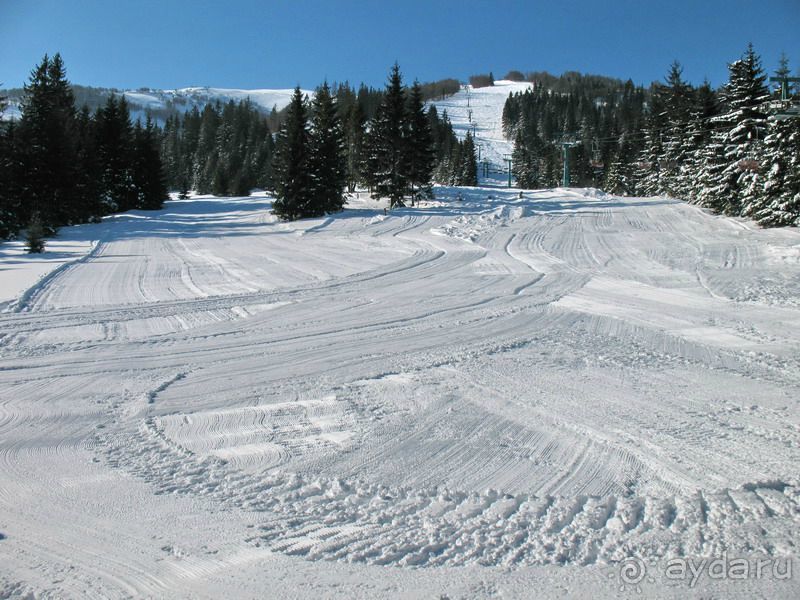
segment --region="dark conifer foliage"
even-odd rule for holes
[[[96,145],[100,171],[100,196],[103,215],[134,208],[136,191],[133,178],[133,127],[125,100],[112,95],[104,107],[98,110],[95,121]]]
[[[316,216],[341,210],[346,202],[344,194],[347,181],[347,164],[345,160],[344,136],[335,101],[332,96],[328,84],[324,83],[317,91],[312,101],[311,108],[312,112],[308,167],[311,180],[311,204],[313,208],[310,212]]]
[[[422,99],[425,101],[432,100],[441,100],[458,92],[461,88],[461,83],[456,79],[449,78],[433,82],[424,83],[420,85]]]
[[[149,117],[143,127],[138,120],[134,129],[134,155],[133,174],[134,186],[136,193],[135,208],[147,210],[161,208],[164,200],[168,195],[166,180],[159,151],[159,133]]]
[[[404,206],[407,196],[411,195],[412,201],[430,194],[432,182],[451,184],[463,178],[463,167],[460,157],[461,146],[445,113],[440,117],[435,107],[431,106],[426,113],[424,106],[424,87],[416,83],[408,91],[403,85],[399,67],[396,63],[391,71],[385,92],[373,118],[368,122],[362,151],[361,180],[370,189],[374,198],[389,198],[390,207]]]
[[[479,74],[470,76],[469,81],[470,85],[475,88],[488,87],[494,85],[494,76],[490,73],[488,74]]]
[[[474,141],[470,132],[467,132],[461,151],[461,168],[459,180],[457,185],[466,186],[477,186],[478,182],[477,175],[477,159]]]
[[[800,224],[800,118],[774,122],[764,141],[764,151],[765,167],[763,191],[755,197],[748,209],[748,214],[763,226],[783,226]]]
[[[18,211],[12,204],[17,195],[11,188],[14,182],[12,170],[14,128],[12,123],[10,127],[4,129],[0,127],[0,241],[7,238],[17,227],[16,221]],[[7,104],[7,98],[0,95],[0,112],[4,111]]]
[[[355,191],[357,185],[363,181],[362,166],[364,159],[364,142],[366,118],[360,102],[354,101],[347,112],[345,119],[345,137],[346,171],[347,191],[351,193]],[[342,109],[340,104],[340,114]]]
[[[274,213],[286,221],[317,215],[312,203],[313,186],[309,166],[310,136],[308,123],[306,99],[298,86],[295,90],[286,114],[286,120],[277,137],[277,145],[272,167],[276,199],[273,206]]]
[[[76,217],[76,175],[75,113],[74,100],[61,56],[57,53],[51,60],[46,54],[42,61],[32,72],[29,83],[25,87],[25,95],[15,148],[20,154],[22,172],[17,182],[19,186],[18,192],[25,200],[20,206],[19,223],[29,222],[33,214],[37,212],[45,230],[52,231],[60,225],[74,221]]]
[[[514,157],[512,169],[518,184],[524,187],[557,185],[562,167],[561,150],[556,144],[563,139],[579,138],[583,145],[572,150],[572,184],[582,186],[600,186],[619,149],[615,143],[622,132],[639,133],[644,116],[647,94],[644,89],[635,87],[631,81],[625,82],[603,78],[595,79],[577,74],[565,74],[560,80],[546,74],[532,74],[534,85],[530,91],[510,95],[504,107],[502,118],[504,132],[515,144]],[[642,137],[636,136],[628,141],[635,147],[626,150],[636,153],[642,146]],[[561,93],[552,93],[551,85],[559,88]]]
[[[26,248],[29,254],[44,252],[46,242],[45,241],[45,230],[38,213],[34,212],[32,215],[25,232]]]
[[[514,140],[514,148],[512,156],[512,172],[520,188],[536,188],[541,186],[541,166],[544,147],[536,131],[529,132],[527,138],[522,130],[518,130]]]
[[[101,174],[96,127],[96,120],[91,114],[88,107],[84,105],[76,117],[77,171],[77,177],[76,184],[78,197],[80,220],[93,220],[104,214],[100,193],[101,185]]]
[[[73,92],[60,55],[56,54],[52,59],[46,55],[33,71],[22,102],[22,117],[18,125],[12,124],[0,131],[0,233],[3,238],[15,235],[23,228],[36,233],[40,227],[44,235],[52,234],[59,226],[95,220],[106,213],[134,208],[160,208],[167,196],[159,149],[161,133],[150,123],[144,127],[132,127],[125,99],[113,96],[93,115],[87,107],[76,112]]]
[[[682,79],[682,68],[676,60],[671,66],[666,79],[666,85],[657,86],[657,94],[663,107],[664,137],[662,155],[658,157],[660,169],[661,182],[660,189],[672,196],[678,197],[685,196],[687,189],[682,170],[691,151],[689,128],[694,100],[692,87]]]
[[[515,70],[510,70],[503,78],[503,79],[517,82],[521,82],[525,81],[525,75],[521,71]]]
[[[372,121],[367,135],[365,165],[365,180],[376,198],[384,197],[389,198],[391,208],[405,205],[404,198],[409,189],[410,183],[409,175],[410,157],[408,146],[409,129],[406,116],[406,96],[399,67],[396,63],[392,69],[383,99]]]
[[[274,142],[268,120],[253,105],[248,99],[241,102],[215,103],[206,105],[202,111],[195,108],[184,115],[169,117],[165,123],[163,133],[160,137],[161,152],[168,189],[187,193],[190,189],[202,194],[211,193],[222,196],[248,196],[253,188],[271,189],[271,162],[274,149]]]
[[[19,181],[20,181],[21,168],[19,161],[21,154],[16,147],[17,141],[17,129],[12,122],[4,131],[0,130],[0,240],[6,239],[14,234],[20,229],[22,212],[20,205]]]
[[[430,118],[425,111],[421,86],[416,81],[409,92],[406,118],[408,123],[408,177],[412,194],[427,198],[431,193],[431,184],[436,157]]]
[[[681,66],[676,62],[671,65],[663,83],[655,84],[647,93],[628,84],[613,90],[614,80],[546,76],[531,92],[510,96],[503,110],[503,125],[507,136],[515,142],[514,172],[520,186],[547,186],[557,168],[549,144],[570,131],[577,120],[582,124],[576,137],[584,143],[574,153],[573,185],[600,185],[617,194],[664,195],[685,199],[720,213],[751,218],[764,226],[799,225],[800,217],[800,119],[780,114],[787,106],[768,90],[760,59],[750,44],[741,58],[729,64],[729,82],[716,92],[706,82],[695,89],[683,80]],[[776,75],[790,73],[788,59],[782,55]],[[581,163],[588,154],[593,169],[583,172]]]

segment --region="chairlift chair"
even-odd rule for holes
[[[590,166],[596,171],[600,171],[604,169],[604,162],[603,162],[599,144],[597,140],[592,140],[592,158],[590,161]]]

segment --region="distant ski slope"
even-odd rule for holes
[[[506,157],[513,151],[513,144],[505,138],[502,128],[502,115],[504,104],[510,93],[524,92],[532,87],[530,83],[499,80],[493,86],[478,88],[466,85],[456,94],[445,99],[432,102],[440,113],[446,110],[458,137],[463,139],[468,131],[474,133],[476,145],[480,147],[481,160],[488,160],[493,171],[507,171]],[[504,176],[495,172],[489,179],[502,182]]]

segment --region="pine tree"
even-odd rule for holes
[[[362,180],[362,170],[364,146],[365,127],[366,119],[360,103],[356,100],[351,105],[347,113],[346,128],[346,147],[347,183],[347,189],[350,193],[354,192],[357,186]]]
[[[790,69],[788,56],[782,51],[779,60],[779,65],[775,72],[776,78],[787,78],[791,76],[791,69]],[[777,87],[773,92],[773,96],[777,99],[781,99],[781,88]]]
[[[519,187],[525,189],[539,188],[541,176],[541,156],[544,146],[534,127],[519,128],[515,137],[512,159],[512,171]]]
[[[77,179],[76,186],[79,205],[79,221],[91,221],[98,220],[103,213],[100,197],[100,183],[101,171],[98,156],[96,133],[96,123],[90,113],[88,106],[84,105],[76,118],[77,171]]]
[[[19,216],[22,222],[28,222],[34,212],[38,214],[44,228],[51,231],[76,219],[76,178],[75,117],[74,99],[61,56],[57,54],[51,59],[46,55],[31,73],[30,81],[25,86],[25,96],[22,103],[22,115],[19,126],[19,144],[17,148],[22,161],[24,174],[19,180],[22,187],[19,191],[26,200]]]
[[[463,142],[456,141],[453,145],[448,163],[449,170],[447,184],[453,186],[459,186],[463,185],[464,164],[463,147],[464,147]]]
[[[665,128],[663,146],[663,155],[660,159],[660,172],[659,192],[677,198],[686,197],[688,191],[685,180],[681,176],[681,169],[685,164],[688,156],[691,151],[691,141],[688,135],[688,128],[691,116],[693,93],[693,88],[682,79],[682,68],[676,60],[671,66],[666,79],[666,85],[658,87],[664,109]]]
[[[344,150],[344,138],[336,104],[331,95],[329,85],[325,82],[317,91],[312,102],[311,131],[309,141],[308,167],[311,180],[311,203],[307,216],[317,216],[342,210],[345,203],[344,193],[347,175]]]
[[[527,147],[522,130],[517,130],[514,140],[512,156],[512,171],[519,188],[527,189],[537,187],[538,179],[538,171],[533,168],[531,154]]]
[[[0,126],[0,241],[9,237],[11,232],[16,227],[11,223],[16,216],[10,209],[9,188],[11,184],[11,170],[10,166],[11,150],[8,137],[4,128]],[[0,95],[0,114],[6,109],[6,97]]]
[[[560,172],[563,167],[562,162],[560,148],[551,143],[545,146],[543,150],[543,156],[540,177],[540,186],[553,187],[560,185]]]
[[[764,178],[763,190],[748,208],[751,216],[762,226],[766,227],[800,225],[800,119],[787,119],[773,121],[764,142],[765,147],[764,160],[770,167]]]
[[[455,173],[460,168],[457,164],[460,160],[460,145],[454,132],[446,110],[443,111],[440,119],[433,105],[428,112],[428,117],[434,137],[436,164],[433,177],[436,182],[445,185],[452,185]]]
[[[635,177],[637,181],[637,193],[646,196],[658,194],[661,189],[661,164],[664,155],[663,140],[664,131],[667,127],[666,116],[664,108],[662,95],[654,92],[651,99],[651,105],[644,129],[644,145],[635,168]]]
[[[405,115],[405,93],[399,68],[396,63],[392,69],[383,99],[371,123],[367,137],[366,150],[365,176],[372,189],[374,198],[389,197],[390,208],[405,206],[403,199],[409,188],[409,153],[407,147],[407,129]]]
[[[751,216],[751,207],[761,187],[759,158],[766,132],[766,119],[765,104],[769,98],[769,93],[765,85],[765,76],[761,67],[760,59],[755,53],[751,44],[741,59],[730,65],[730,79],[723,92],[723,98],[727,111],[719,123],[726,127],[721,133],[725,164],[720,180],[720,193],[723,197],[722,209],[725,214]]]
[[[211,192],[214,177],[219,159],[217,148],[217,133],[221,120],[221,107],[218,103],[206,105],[201,113],[198,125],[196,146],[192,163],[192,186],[199,194],[207,194]]]
[[[306,102],[299,85],[295,90],[287,110],[285,123],[278,135],[277,145],[273,160],[273,174],[276,199],[273,205],[273,212],[284,220],[294,220],[306,216],[309,212],[313,185],[309,170],[309,150],[310,136],[308,128]]]
[[[428,197],[432,196],[431,183],[436,157],[435,148],[429,118],[426,114],[422,97],[422,91],[419,82],[415,81],[409,93],[406,119],[408,123],[408,177],[412,194],[417,194],[421,197]]]
[[[681,184],[684,191],[683,199],[693,203],[698,203],[702,189],[700,183],[703,176],[704,154],[706,150],[706,146],[711,140],[714,125],[713,120],[719,112],[719,104],[716,94],[712,89],[707,80],[694,91],[689,122],[687,127],[688,151],[680,170]]]
[[[630,135],[626,132],[621,135],[618,146],[618,150],[608,170],[605,183],[604,189],[613,194],[626,196],[634,194],[636,188],[633,176],[633,164],[634,150],[632,142],[630,140]]]
[[[725,154],[724,136],[716,131],[708,142],[697,151],[697,160],[700,167],[696,177],[695,196],[698,204],[719,213],[724,212],[729,204],[731,191],[728,182],[725,178],[726,161]],[[714,120],[711,122],[718,126],[718,121]]]
[[[181,187],[185,177],[185,172],[183,164],[184,160],[181,131],[181,121],[179,115],[171,115],[165,121],[161,146],[161,153],[165,174],[168,184],[177,188]]]
[[[258,146],[255,169],[256,177],[256,185],[261,188],[270,190],[273,189],[272,159],[274,152],[274,141],[268,124],[265,120],[260,128],[259,135],[261,140]]]
[[[477,159],[474,141],[469,130],[462,145],[461,158],[462,162],[461,167],[460,181],[458,185],[467,186],[478,186],[477,171]]]
[[[17,162],[19,154],[16,144],[16,128],[13,122],[6,129],[0,128],[0,242],[16,234],[21,226],[19,218],[20,212],[18,186],[18,180],[20,173],[20,168]]]
[[[157,210],[163,208],[163,203],[168,195],[164,171],[159,149],[158,136],[156,128],[148,116],[144,127],[137,121],[133,136],[134,150],[133,178],[137,194],[135,205],[136,208],[147,210]]]
[[[96,142],[100,173],[100,200],[104,214],[129,210],[136,206],[136,190],[133,173],[133,130],[125,97],[118,99],[113,93],[102,108],[96,113]]]
[[[38,213],[34,212],[31,217],[26,230],[26,247],[29,253],[40,253],[44,252],[45,246],[45,237],[46,233],[40,217]]]

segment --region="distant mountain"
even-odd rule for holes
[[[167,117],[173,114],[186,112],[195,107],[201,110],[208,104],[218,102],[225,104],[232,100],[236,102],[249,98],[256,108],[268,115],[274,109],[279,111],[289,104],[293,89],[257,89],[253,90],[194,87],[171,90],[159,90],[144,88],[133,90],[123,90],[72,85],[78,108],[86,104],[93,111],[104,104],[111,94],[124,95],[129,105],[132,119],[145,118],[148,114],[156,121],[163,124]],[[17,88],[0,91],[0,95],[7,96],[9,104],[0,116],[0,120],[18,119],[21,115],[19,104],[24,90]]]

